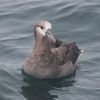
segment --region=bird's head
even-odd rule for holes
[[[38,21],[35,26],[34,30],[35,32],[35,36],[39,35],[39,36],[48,38],[50,42],[50,39],[52,41],[56,41],[56,40],[52,33],[51,34],[51,30],[52,26],[51,23],[45,20],[40,20],[42,21]]]

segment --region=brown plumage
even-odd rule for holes
[[[47,21],[39,21],[35,26],[34,32],[36,41],[35,46],[32,53],[26,60],[23,66],[23,71],[29,75],[31,75],[31,76],[43,79],[51,79],[64,77],[69,75],[73,73],[76,69],[76,62],[78,57],[80,53],[80,48],[79,50],[77,46],[74,42],[66,44],[62,43],[63,42],[59,40],[54,37],[50,31],[51,27],[51,24]]]

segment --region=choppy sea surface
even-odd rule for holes
[[[100,0],[0,0],[0,100],[100,100]],[[71,77],[63,79],[50,81],[52,80],[40,80],[29,77],[24,76],[21,71],[23,63],[27,56],[31,53],[32,49],[34,46],[34,37],[33,28],[36,21],[40,20],[42,19],[46,19],[50,21],[53,25],[53,29],[52,30],[55,36],[60,39],[67,42],[74,41],[76,42],[79,47],[85,50],[84,53],[79,56],[78,63],[80,67],[76,72],[76,74]]]

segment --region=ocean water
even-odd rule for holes
[[[100,0],[0,0],[0,100],[81,100],[100,100]],[[76,71],[75,75],[72,76],[68,78],[57,80],[43,80],[33,79],[32,77],[28,77],[22,74],[22,71],[21,71],[23,63],[27,56],[31,53],[32,49],[34,46],[34,35],[33,30],[35,22],[42,19],[46,19],[50,21],[53,25],[52,30],[55,36],[60,39],[67,42],[74,41],[76,42],[79,47],[80,48],[84,49],[84,53],[80,55],[77,63],[79,64],[80,68]]]

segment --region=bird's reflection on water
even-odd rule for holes
[[[22,95],[26,98],[28,99],[26,100],[54,100],[55,98],[59,98],[58,97],[57,95],[53,95],[53,93],[51,96],[50,91],[51,90],[57,90],[57,88],[59,92],[61,88],[66,87],[71,87],[73,86],[75,82],[75,77],[74,79],[75,75],[75,74],[69,77],[61,79],[49,80],[43,80],[34,78],[29,76],[25,74],[23,74],[24,78],[24,79],[22,80],[28,84],[27,86],[23,86],[21,87],[22,91]]]

